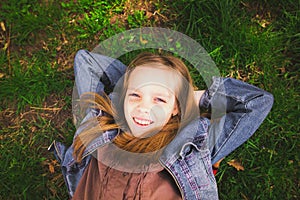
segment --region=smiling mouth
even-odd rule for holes
[[[144,127],[149,125],[153,123],[153,121],[151,120],[144,119],[133,117],[133,120],[137,125],[142,126]]]

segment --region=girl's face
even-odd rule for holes
[[[136,137],[141,137],[144,133],[153,129],[157,129],[160,130],[169,120],[173,116],[178,114],[178,106],[176,102],[175,92],[178,82],[178,75],[174,72],[163,65],[152,67],[149,64],[136,67],[131,73],[128,80],[128,87],[124,102],[124,110],[125,118],[132,134]]]

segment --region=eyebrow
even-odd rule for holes
[[[159,92],[155,92],[151,94],[155,96],[160,96],[164,97],[171,98],[171,96],[172,96],[170,92],[163,93]],[[137,92],[142,93],[139,89],[133,88],[129,88],[126,90],[133,92]]]
[[[161,96],[170,98],[171,96],[172,95],[168,92],[169,93],[153,93],[154,96]]]

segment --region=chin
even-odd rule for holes
[[[146,129],[140,130],[136,130],[131,134],[135,137],[145,138],[150,137],[158,133],[162,130],[162,129],[161,125],[160,127],[152,127],[145,130]]]

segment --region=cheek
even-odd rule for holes
[[[151,110],[153,112],[151,112],[155,117],[157,120],[163,122],[168,121],[171,115],[170,109],[167,107],[157,106],[153,106]]]
[[[132,109],[132,106],[128,100],[129,99],[125,99],[124,102],[123,109],[124,107],[124,114],[126,118],[127,118]]]
[[[129,101],[125,101],[124,106],[124,112],[127,114],[132,114],[136,108],[137,107],[136,104]]]

